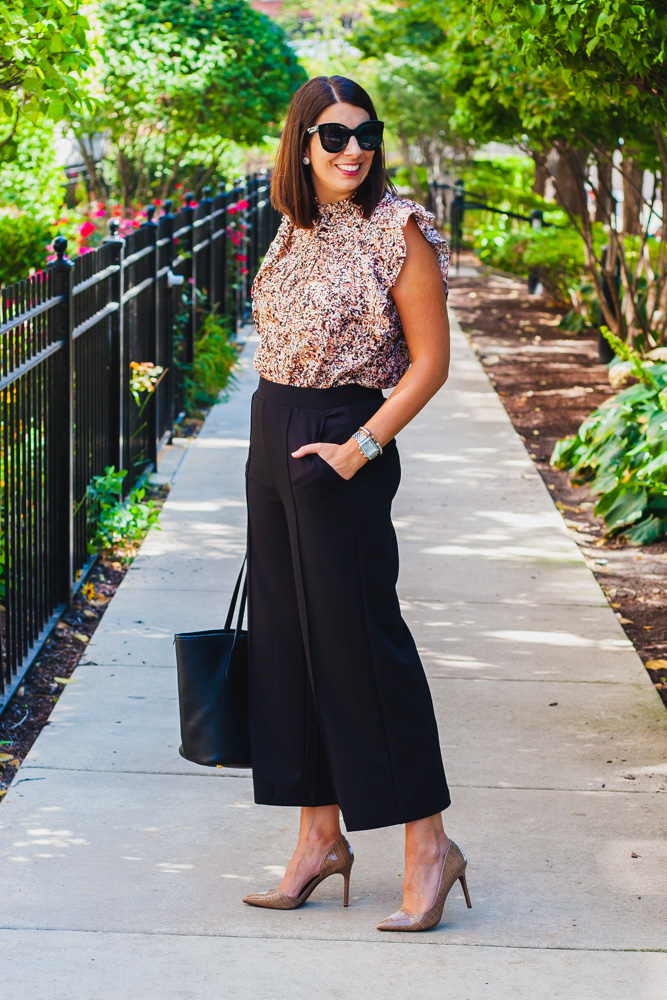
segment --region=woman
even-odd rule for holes
[[[400,614],[396,591],[398,552],[389,510],[401,476],[395,437],[446,381],[449,355],[446,286],[449,250],[430,223],[433,216],[414,202],[398,199],[385,171],[381,124],[368,94],[351,80],[335,76],[313,78],[296,92],[289,108],[272,179],[272,202],[284,217],[253,283],[253,312],[260,340],[254,364],[262,377],[253,399],[250,453],[247,466],[250,677],[250,730],[256,803],[301,806],[299,840],[279,888],[245,897],[248,904],[289,910],[301,905],[319,882],[333,873],[343,874],[346,906],[353,853],[338,824],[341,811],[348,832],[397,824],[407,826],[403,907],[378,925],[381,930],[421,930],[439,923],[447,892],[458,878],[465,889],[465,856],[444,832],[441,813],[450,803],[429,689],[414,642]],[[395,387],[386,402],[381,390]]]

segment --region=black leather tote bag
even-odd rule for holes
[[[187,760],[206,766],[252,767],[248,729],[248,648],[247,631],[242,630],[248,583],[244,578],[245,558],[234,590],[223,629],[176,634],[174,638],[176,651],[181,734],[182,743],[178,752]],[[235,626],[231,626],[238,602],[238,610]]]

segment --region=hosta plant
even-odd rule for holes
[[[598,498],[594,511],[604,518],[608,536],[619,536],[632,544],[650,544],[667,534],[667,364],[647,361],[603,328],[603,332],[619,358],[632,365],[638,382],[625,389],[596,409],[581,425],[576,435],[559,440],[550,459],[553,466],[569,470],[573,484],[587,485]]]

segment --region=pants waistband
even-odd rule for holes
[[[276,383],[261,377],[256,393],[258,399],[271,404],[309,409],[331,409],[341,406],[350,406],[361,403],[375,401],[380,405],[384,402],[384,397],[381,389],[367,387],[356,384],[349,384],[324,388],[302,387]]]

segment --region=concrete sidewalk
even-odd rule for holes
[[[455,330],[452,380],[400,437],[404,475],[394,511],[403,558],[399,592],[429,673],[453,798],[445,826],[468,854],[473,910],[467,911],[458,886],[451,892],[441,926],[430,933],[402,936],[377,933],[374,925],[401,902],[402,829],[355,833],[351,907],[343,909],[340,880],[329,880],[296,912],[263,911],[241,904],[244,893],[276,884],[295,844],[297,810],[254,806],[250,773],[201,769],[180,759],[173,632],[220,623],[244,548],[244,480],[250,396],[256,383],[248,348],[242,385],[228,403],[215,407],[179,470],[158,530],[151,534],[106,613],[75,675],[0,806],[0,941],[5,949],[0,994],[6,1000],[288,1000],[295,997],[398,1000],[408,995],[435,1000],[571,1000],[664,1000],[667,972],[665,950],[667,714],[461,332]]]

